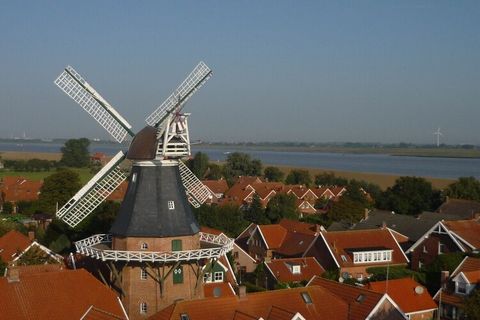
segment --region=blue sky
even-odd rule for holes
[[[333,141],[410,142],[433,143],[435,129],[440,126],[446,143],[480,143],[478,120],[480,114],[480,1],[180,1],[176,2],[144,1],[6,1],[0,3],[0,137],[20,136],[24,130],[30,137],[109,137],[84,111],[52,84],[65,65],[71,64],[139,131],[145,124],[144,118],[166,98],[200,60],[204,60],[214,71],[214,76],[187,104],[184,110],[192,113],[190,120],[191,138],[215,141],[301,141],[322,142]]]

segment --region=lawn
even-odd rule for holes
[[[6,170],[0,170],[0,178],[7,176],[16,176],[23,177],[30,180],[42,180],[46,177],[56,172],[54,171],[56,170],[37,172],[14,171]],[[69,168],[78,173],[80,176],[81,183],[84,184],[90,180],[93,175],[88,168]]]

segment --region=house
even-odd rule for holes
[[[275,258],[302,257],[306,251],[314,241],[323,227],[315,224],[310,224],[292,220],[282,219],[278,224],[262,225],[257,225],[252,232],[250,237],[247,242],[248,246],[247,252],[259,262]]]
[[[300,218],[301,217],[308,215],[312,215],[316,213],[317,213],[317,211],[314,206],[315,204],[313,201],[309,200],[300,199],[296,199],[296,205],[297,209],[300,214]]]
[[[368,285],[368,289],[372,290],[379,293],[387,293],[406,315],[409,320],[433,319],[438,308],[435,302],[428,292],[426,288],[421,285],[411,278],[404,278],[400,279],[396,279],[385,281],[370,282]]]
[[[472,219],[470,220],[444,221],[440,221],[431,228],[405,252],[411,255],[411,269],[417,270],[433,262],[438,255],[446,253],[461,252],[467,253],[480,249],[480,223],[478,219]]]
[[[436,211],[439,213],[447,214],[456,216],[460,219],[472,219],[478,217],[480,214],[480,202],[475,201],[471,200],[459,199],[455,199],[447,197],[445,201]]]
[[[2,261],[9,264],[12,263],[19,265],[29,264],[30,258],[35,257],[35,260],[43,264],[63,264],[63,257],[55,253],[37,242],[33,240],[33,234],[30,238],[15,230],[11,230],[0,238],[0,257]]]
[[[267,289],[274,289],[276,285],[280,283],[293,284],[300,284],[304,282],[307,283],[313,276],[322,275],[325,271],[315,258],[311,257],[307,257],[303,258],[296,258],[274,259],[268,262],[264,262],[266,267],[268,280],[267,281]]]
[[[235,240],[234,245],[232,252],[232,255],[235,261],[236,270],[240,274],[245,273],[249,273],[254,271],[258,264],[257,260],[248,253],[248,241],[258,225],[251,223],[246,229],[239,234]]]
[[[314,242],[305,253],[305,256],[314,256],[326,270],[339,269],[341,277],[346,278],[355,278],[360,281],[369,276],[367,269],[371,267],[383,267],[397,265],[407,265],[409,261],[390,229],[385,229],[328,232],[322,230]]]
[[[165,320],[169,319],[176,320],[196,320],[200,319],[233,320],[261,319],[270,320],[278,319],[299,320],[348,320],[348,304],[336,295],[319,286],[313,286],[305,288],[294,288],[245,294],[244,287],[237,296],[178,301],[149,318],[149,320]]]
[[[226,181],[227,180],[222,179],[218,180],[202,180],[202,184],[206,186],[209,193],[209,197],[207,200],[207,204],[218,203],[218,200],[224,197],[225,192],[228,190],[228,185]]]
[[[109,160],[106,154],[102,152],[96,152],[90,156],[90,160],[92,164],[104,166]]]
[[[442,220],[458,220],[458,216],[434,212],[424,212],[417,216],[397,214],[395,212],[375,209],[371,211],[366,211],[364,218],[359,222],[353,225],[346,223],[337,222],[332,224],[327,231],[359,230],[364,230],[385,228],[387,227],[398,234],[400,234],[407,237],[406,241],[399,241],[404,251],[408,250],[411,246],[427,232],[433,225]]]
[[[335,197],[335,194],[331,191],[329,187],[321,186],[319,186],[319,187],[311,189],[313,193],[317,196],[317,199],[320,199],[329,200]]]
[[[34,269],[20,272],[14,268],[9,268],[6,276],[0,278],[0,302],[1,318],[6,319],[67,319],[128,319],[123,307],[116,294],[83,269],[73,270],[62,270],[56,271],[52,270],[45,272]]]
[[[458,319],[465,319],[463,312],[464,299],[470,295],[474,290],[478,290],[478,286],[480,282],[480,258],[475,258],[466,256],[464,259],[454,271],[450,277],[448,277],[448,271],[444,271],[442,275],[445,279],[439,291],[435,294],[434,298],[439,305],[439,310],[441,319],[457,320]]]
[[[10,176],[8,177],[4,177],[0,183],[0,207],[3,208],[3,204],[7,202],[12,203],[15,214],[17,211],[17,206],[18,202],[25,201],[33,201],[37,200],[40,193],[40,189],[43,184],[43,181],[36,181],[25,179],[27,178]]]
[[[318,276],[316,276],[311,279],[307,285],[308,288],[313,287],[319,287],[325,289],[336,296],[348,305],[348,316],[342,319],[351,320],[382,320],[386,319],[390,320],[403,319],[407,319],[401,309],[391,297],[386,293],[379,293],[362,287],[349,285],[322,278]]]

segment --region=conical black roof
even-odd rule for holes
[[[199,233],[199,227],[191,209],[181,180],[178,166],[142,166],[134,165],[129,180],[129,185],[118,215],[112,226],[110,232],[113,236],[124,237],[167,237],[191,235]]]

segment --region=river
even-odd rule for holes
[[[419,176],[454,179],[464,176],[473,176],[480,179],[480,159],[397,156],[378,154],[321,153],[317,152],[287,152],[251,150],[243,148],[212,148],[194,145],[192,148],[193,152],[201,151],[207,154],[212,161],[224,161],[229,154],[236,151],[248,153],[253,158],[261,160],[263,164],[283,165],[295,167],[318,168],[344,171],[377,173],[407,176]],[[61,143],[35,143],[23,141],[17,143],[11,142],[0,142],[0,151],[49,152],[60,152]],[[97,144],[93,142],[90,148],[90,152],[101,152],[112,155],[119,151],[123,146],[112,144]]]

